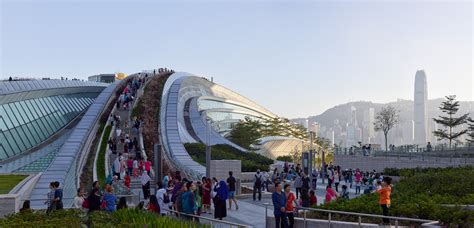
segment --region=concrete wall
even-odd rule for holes
[[[241,168],[241,161],[239,160],[211,160],[211,167],[210,172],[211,178],[215,177],[219,180],[225,180],[229,177],[228,172],[231,171],[233,172],[233,176],[237,179],[241,179],[241,173],[242,175]]]
[[[306,219],[306,227],[321,227],[342,228],[357,228],[361,227],[364,228],[375,227],[379,227],[379,225],[375,224],[365,223],[361,223],[360,227],[358,223],[349,222],[335,221],[331,221],[331,224],[328,223],[330,222],[326,220],[312,219]],[[266,228],[271,228],[275,227],[275,221],[274,217],[266,217],[267,221],[266,222]],[[301,227],[305,227],[304,224],[304,219],[302,218],[295,218],[295,222],[294,227],[298,228]]]
[[[369,170],[383,171],[384,168],[405,168],[428,167],[449,167],[453,166],[474,165],[474,158],[449,158],[429,157],[425,158],[417,157],[413,158],[403,157],[378,157],[355,155],[334,155],[334,164],[339,165],[343,168],[358,168],[364,171]]]
[[[241,168],[241,161],[239,160],[211,160],[211,167],[210,172],[211,178],[216,177],[219,181],[222,180],[226,181],[229,175],[229,171],[233,171],[233,176],[237,179],[236,188],[236,193],[237,195],[241,194],[241,179],[242,175]]]
[[[21,198],[20,194],[3,194],[1,195],[0,196],[0,218],[2,218],[7,215],[12,214],[19,211]]]

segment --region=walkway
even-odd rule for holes
[[[115,160],[119,154],[124,154],[124,144],[120,142],[120,138],[124,138],[128,134],[130,140],[132,141],[135,139],[139,140],[139,130],[133,127],[133,120],[129,118],[131,118],[131,113],[133,109],[133,104],[143,95],[143,91],[144,85],[141,85],[140,89],[137,90],[135,98],[133,102],[130,102],[128,109],[124,109],[123,106],[116,108],[114,113],[111,115],[116,115],[120,117],[120,122],[119,127],[122,131],[120,137],[117,137],[116,131],[112,132],[112,137],[116,139],[117,147],[117,154],[109,153],[109,169],[113,174],[113,170],[112,168]],[[130,190],[132,194],[138,196],[139,201],[143,199],[143,195],[140,178],[135,178],[131,175],[131,186]],[[128,158],[131,157],[135,160],[136,154],[136,148],[134,148],[130,151],[128,151],[128,157],[123,157],[127,163]],[[154,194],[155,184],[150,184],[150,190],[152,194]],[[137,202],[128,202],[131,206],[138,204],[138,200]],[[153,181],[152,172],[150,175]]]

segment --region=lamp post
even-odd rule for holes
[[[210,134],[211,128],[210,130],[211,119],[208,117],[206,117],[206,124],[207,122],[206,129],[206,147],[205,151],[206,155],[206,177],[210,178],[211,154],[211,139]]]

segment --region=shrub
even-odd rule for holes
[[[97,177],[100,183],[105,183],[106,176],[105,175],[105,168],[106,170],[105,163],[105,159],[107,147],[107,143],[110,136],[111,131],[112,127],[111,125],[107,125],[105,128],[100,147],[97,162]]]
[[[133,209],[126,209],[124,210],[119,210],[113,213],[109,213],[101,211],[92,213],[90,220],[91,227],[115,227],[119,226],[126,227],[163,227],[175,228],[187,227],[192,228],[205,227],[209,227],[202,224],[192,222],[180,221],[173,218],[157,216],[156,214],[150,213],[146,211]]]
[[[463,210],[461,207],[446,207],[441,204],[474,204],[474,177],[474,167],[461,167],[459,168],[448,168],[404,169],[396,171],[403,177],[392,189],[390,215],[394,216],[418,218],[434,220],[438,220],[447,225],[466,227],[474,227],[474,211]],[[328,204],[320,206],[317,208],[373,214],[381,214],[381,210],[378,204],[378,194],[368,194],[349,200],[341,201],[341,200]],[[354,217],[346,216],[340,216],[343,220],[356,221]],[[311,216],[318,218],[326,216],[319,213],[315,213]],[[381,220],[373,219],[365,219],[369,222],[373,222],[377,223]]]
[[[268,171],[271,164],[273,164],[273,160],[259,154],[252,152],[243,152],[228,145],[221,144],[212,146],[211,151],[211,158],[214,160],[242,160],[242,172],[254,172],[258,169],[264,171]],[[194,160],[200,164],[205,165],[205,144],[199,143],[188,143],[184,145],[187,151]]]
[[[286,155],[282,156],[278,156],[276,159],[276,160],[281,161],[293,162],[293,158],[289,155]]]
[[[89,215],[83,211],[75,209],[68,209],[66,210],[62,210],[54,211],[49,214],[46,214],[45,210],[41,210],[33,212],[23,213],[19,213],[8,216],[0,220],[0,227],[162,227],[177,228],[186,227],[193,228],[210,227],[206,225],[197,223],[178,220],[170,217],[161,217],[147,211],[132,209],[119,210],[113,213],[110,213],[102,211],[94,212]]]

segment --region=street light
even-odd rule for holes
[[[206,177],[209,178],[210,178],[211,154],[211,140],[210,133],[211,131],[210,126],[212,119],[207,116],[207,113],[206,116],[206,151],[205,149],[206,157]]]

